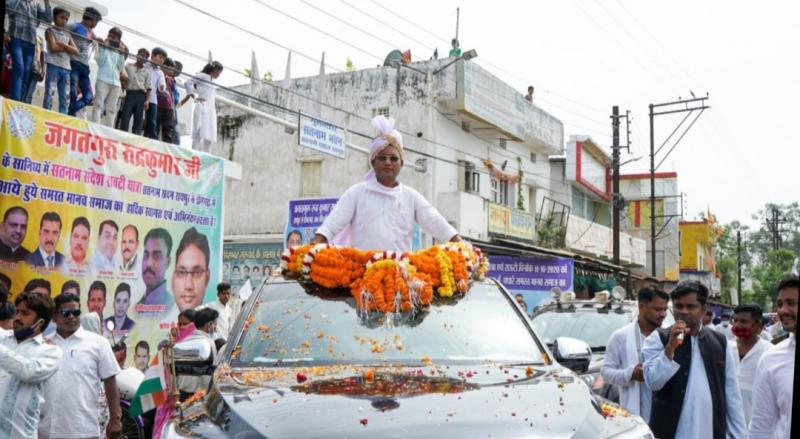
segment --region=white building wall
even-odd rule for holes
[[[465,169],[456,164],[460,161],[471,161],[480,173],[480,197],[488,200],[491,196],[489,171],[481,160],[487,158],[499,166],[507,160],[506,173],[516,174],[520,156],[525,176],[522,190],[526,210],[530,211],[529,188],[533,187],[539,203],[553,185],[547,155],[554,147],[507,142],[506,149],[501,149],[499,140],[488,141],[462,129],[460,115],[443,104],[454,98],[455,74],[447,70],[436,76],[433,84],[426,83],[424,75],[404,69],[400,70],[398,91],[398,70],[386,67],[326,75],[322,81],[317,77],[275,82],[276,87],[260,86],[257,93],[263,100],[306,113],[343,127],[350,131],[347,141],[367,149],[371,140],[353,133],[374,134],[369,122],[377,109],[388,108],[390,117],[396,119],[396,127],[403,132],[405,165],[400,178],[402,182],[418,190],[444,212],[459,208],[448,219],[468,220],[468,224],[457,224],[481,234],[487,229],[476,217],[485,216],[480,198],[446,195],[459,193],[459,176]],[[243,164],[242,181],[226,183],[225,238],[262,236],[280,239],[285,225],[288,201],[300,195],[302,161],[321,161],[321,196],[338,197],[351,185],[361,180],[368,167],[366,153],[348,148],[344,159],[327,156],[297,145],[297,134],[288,134],[283,126],[219,105],[220,126],[232,117],[242,121],[236,136],[222,136],[212,152]],[[275,116],[296,121],[296,115],[259,103],[247,103],[241,96],[225,96]],[[297,94],[309,96],[345,110],[351,114],[323,106]],[[516,206],[516,186],[509,187],[509,205]],[[435,108],[429,107],[429,90],[435,97]],[[537,152],[537,163],[530,161],[531,152]],[[252,88],[247,84],[241,90],[250,94]],[[410,150],[422,152],[438,158],[425,157]],[[324,93],[317,94],[321,83]],[[424,63],[417,63],[418,68],[425,68]]]

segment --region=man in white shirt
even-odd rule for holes
[[[93,256],[93,266],[98,274],[108,275],[112,275],[115,269],[119,264],[116,259],[116,253],[118,241],[118,226],[115,221],[109,219],[102,222],[99,227],[96,250]]]
[[[772,347],[771,343],[760,338],[763,327],[762,318],[763,312],[760,306],[756,304],[742,304],[735,307],[731,329],[736,337],[729,345],[736,360],[737,370],[737,376],[742,397],[745,422],[749,424],[752,411],[752,388],[755,377],[756,367],[762,355]]]
[[[645,382],[653,391],[652,415],[649,424],[655,436],[662,439],[687,439],[702,438],[725,439],[726,435],[735,438],[745,438],[747,433],[743,414],[741,396],[736,375],[736,362],[724,336],[702,325],[702,320],[708,297],[708,288],[700,282],[694,281],[682,281],[670,293],[677,322],[669,328],[658,328],[647,338],[643,349]]]
[[[129,224],[122,229],[121,250],[121,263],[119,268],[120,272],[126,272],[137,273],[139,268],[138,253],[139,240],[138,235],[138,230],[135,225]]]
[[[645,422],[649,422],[652,399],[652,391],[647,386],[644,380],[642,349],[645,340],[656,328],[660,327],[666,315],[669,297],[666,293],[655,286],[650,285],[641,289],[638,293],[638,306],[639,312],[637,320],[621,328],[613,333],[607,345],[601,373],[605,381],[612,385],[617,386],[620,397],[620,405],[630,412],[643,418]]]
[[[394,127],[394,120],[379,115],[371,121],[379,134],[372,142],[370,150],[370,162],[372,169],[361,182],[351,187],[343,194],[314,237],[313,243],[333,242],[367,250],[388,250],[400,252],[411,252],[414,222],[418,223],[424,231],[440,242],[461,241],[458,233],[428,201],[415,190],[399,182],[398,178],[403,165],[403,153],[402,136]]]
[[[777,298],[778,314],[784,329],[789,333],[789,338],[779,343],[762,355],[756,370],[756,376],[753,388],[753,410],[750,425],[750,439],[767,439],[790,438],[794,382],[796,347],[796,333],[798,302],[800,291],[800,279],[796,276],[790,276],[779,282]]]
[[[211,335],[212,340],[222,339],[227,341],[233,324],[235,319],[230,301],[231,297],[231,288],[230,284],[222,282],[217,285],[217,292],[218,300],[201,306],[197,308],[199,310],[203,308],[209,308],[217,311],[218,315],[216,322],[216,326]]]
[[[164,74],[161,67],[167,57],[166,51],[159,47],[152,49],[150,63],[148,67],[150,75],[150,90],[148,90],[147,99],[145,103],[145,136],[152,139],[157,139],[157,92],[163,92],[166,88],[166,83]]]
[[[118,390],[115,378],[120,370],[108,340],[99,335],[81,328],[79,317],[80,313],[79,297],[68,294],[57,296],[55,318],[58,331],[48,339],[63,350],[64,360],[54,376],[45,386],[45,403],[42,410],[42,417],[39,427],[39,435],[43,438],[87,438],[104,436],[100,430],[98,401],[101,381],[104,387],[110,415],[106,431],[107,437],[117,438],[121,431],[121,413]]]
[[[0,437],[19,439],[36,438],[40,415],[40,407],[43,401],[43,385],[55,374],[62,356],[61,350],[51,343],[46,342],[41,334],[50,321],[54,306],[52,299],[47,295],[29,292],[25,292],[15,299],[16,312],[13,322],[14,333],[0,336]]]
[[[720,319],[720,323],[714,328],[726,337],[730,341],[732,341],[736,338],[731,329],[731,315],[729,311],[723,311]]]

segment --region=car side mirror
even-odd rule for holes
[[[574,338],[566,337],[557,337],[553,345],[553,349],[556,361],[562,365],[580,374],[587,372],[591,361],[592,355],[591,349],[589,345],[583,341]]]
[[[176,362],[203,362],[209,360],[212,354],[212,349],[211,342],[206,339],[194,339],[190,340],[187,340],[176,343],[173,349],[174,358]]]

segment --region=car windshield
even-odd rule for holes
[[[620,313],[613,311],[600,313],[594,310],[586,311],[559,311],[554,309],[534,316],[532,323],[536,332],[546,344],[552,344],[556,338],[562,336],[574,338],[584,341],[593,349],[600,349],[604,348],[613,332],[632,321],[631,313],[626,311]]]
[[[543,363],[542,350],[532,331],[507,295],[493,282],[476,282],[464,298],[448,304],[433,304],[422,312],[397,314],[389,318],[379,313],[372,313],[369,318],[362,318],[349,292],[335,292],[302,286],[297,283],[280,280],[266,285],[246,322],[247,326],[231,356],[231,367],[271,367],[355,364],[423,365],[432,362],[440,364],[515,363]]]

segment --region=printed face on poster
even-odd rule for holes
[[[284,248],[300,246],[310,243],[313,239],[317,229],[319,228],[330,213],[338,200],[337,198],[303,198],[289,201],[287,225],[285,231],[285,235]]]
[[[489,276],[502,284],[514,295],[516,300],[525,308],[528,315],[532,314],[536,307],[551,298],[550,292],[553,287],[557,287],[564,291],[573,291],[573,258],[553,258],[518,256],[501,256],[489,255]]]
[[[223,280],[230,284],[233,292],[237,292],[248,278],[254,290],[266,279],[279,269],[281,255],[284,247],[283,243],[226,243],[223,249]]]
[[[65,291],[79,295],[82,312],[97,312],[105,324],[113,321],[117,335],[127,334],[128,365],[134,365],[133,357],[146,351],[150,359],[180,312],[214,299],[221,266],[221,224],[223,200],[223,163],[221,159],[176,146],[150,140],[8,100],[0,100],[2,115],[0,122],[0,142],[3,146],[0,173],[0,271],[10,281],[12,297],[21,293],[29,282],[49,283],[50,294],[54,297]]]

